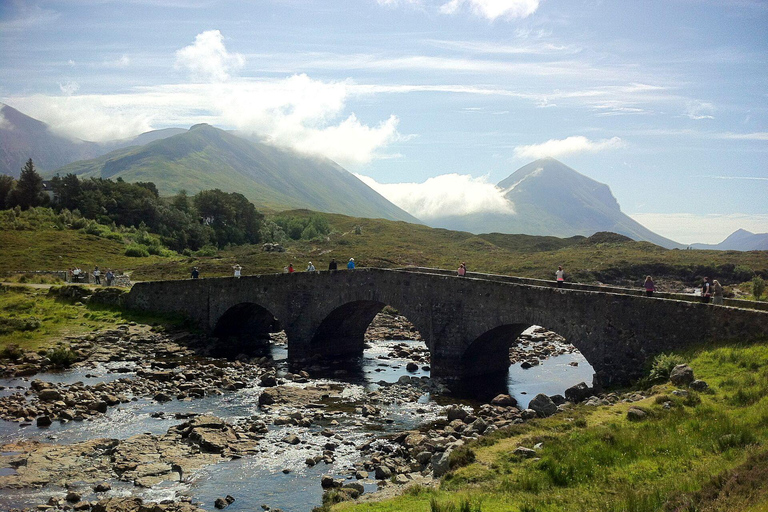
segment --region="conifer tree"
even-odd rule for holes
[[[31,157],[21,170],[21,174],[14,188],[10,193],[7,200],[8,206],[20,206],[23,210],[33,207],[41,205],[45,203],[47,198],[43,192],[43,179],[36,171]]]

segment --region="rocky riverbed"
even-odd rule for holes
[[[0,417],[19,430],[5,436],[7,442],[0,449],[0,503],[15,509],[116,511],[209,510],[213,507],[243,510],[261,498],[226,490],[214,500],[197,502],[203,474],[216,474],[217,468],[254,462],[260,471],[275,475],[315,474],[313,497],[317,506],[322,488],[349,499],[415,483],[429,485],[448,471],[452,455],[469,441],[516,423],[568,409],[568,401],[585,401],[592,392],[587,386],[575,387],[563,396],[537,395],[527,408],[519,408],[515,398],[502,393],[487,404],[441,406],[429,397],[449,394],[449,388],[428,378],[429,354],[412,325],[396,314],[378,315],[365,337],[370,346],[385,347],[374,356],[372,375],[396,369],[402,373],[394,382],[383,380],[363,386],[328,377],[329,369],[319,364],[295,371],[270,357],[238,357],[234,362],[205,356],[209,339],[183,332],[167,332],[141,325],[122,325],[113,330],[63,340],[62,350],[70,350],[77,362],[60,378],[48,373],[54,362],[46,355],[22,351],[0,364],[7,383],[0,396]],[[529,329],[510,353],[512,362],[536,362],[574,350],[553,332]],[[129,425],[110,430],[110,423],[124,410],[145,410],[157,425],[169,425],[164,431],[133,432]],[[88,437],[86,424],[108,432],[127,432],[125,436]],[[343,378],[348,369],[335,369],[330,375]],[[272,344],[280,348],[285,338],[275,337]],[[606,397],[595,405],[623,399]],[[72,373],[84,379],[72,381]]]

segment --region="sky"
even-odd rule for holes
[[[717,243],[738,228],[768,233],[768,0],[359,0],[1,0],[0,5],[0,101],[49,124],[56,131],[85,140],[104,141],[168,127],[187,127],[201,122],[254,134],[269,142],[331,158],[425,221],[445,213],[495,211],[504,206],[494,185],[534,159],[549,156],[610,187],[622,210],[655,232],[682,243]]]

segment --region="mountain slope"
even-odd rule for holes
[[[649,230],[623,213],[608,186],[591,179],[552,158],[545,158],[525,165],[496,185],[504,191],[504,197],[514,205],[515,214],[474,214],[461,216],[445,217],[429,223],[433,226],[464,230],[476,233],[498,232],[503,233],[521,233],[562,237],[581,235],[588,236],[600,231],[608,231],[625,235],[635,240],[644,240],[668,248],[682,247],[682,245],[661,236]]]
[[[98,144],[65,138],[53,133],[46,124],[30,117],[7,105],[0,104],[0,174],[5,174],[18,178],[21,169],[28,159],[32,158],[36,168],[40,171],[55,169],[70,162],[86,158],[91,158],[103,153]]]
[[[750,251],[757,250],[768,250],[768,233],[762,233],[758,234],[752,233],[743,229],[739,229],[730,235],[724,240],[718,244],[693,244],[691,248],[698,249],[723,250]]]
[[[18,178],[21,168],[31,157],[38,172],[44,173],[76,161],[94,158],[116,149],[130,146],[141,145],[186,131],[176,128],[172,128],[147,132],[132,138],[98,143],[60,136],[54,133],[47,124],[26,115],[7,105],[0,103],[0,173]]]
[[[127,181],[153,181],[163,195],[173,194],[183,189],[190,193],[216,188],[229,192],[240,192],[258,206],[276,209],[301,208],[365,217],[377,217],[418,223],[418,220],[385,199],[339,165],[327,159],[308,156],[264,144],[251,142],[206,124],[199,124],[180,134],[140,146],[121,149],[95,159],[71,164],[48,174],[75,174],[81,177],[121,178]]]

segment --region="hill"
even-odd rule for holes
[[[724,240],[718,244],[693,244],[692,249],[724,250],[746,251],[761,250],[768,250],[768,233],[755,234],[743,229],[739,229],[730,235]]]
[[[552,158],[544,158],[525,165],[496,185],[504,191],[504,197],[514,205],[514,214],[499,213],[491,214],[485,213],[445,217],[429,222],[434,226],[480,233],[496,232],[507,233],[522,233],[560,237],[579,235],[589,236],[596,232],[606,231],[625,235],[635,240],[647,241],[668,248],[682,248],[682,245],[656,234],[621,212],[620,207],[607,185],[595,181]]]
[[[401,220],[417,223],[417,219],[395,206],[340,166],[328,159],[309,156],[265,144],[251,142],[206,124],[199,124],[182,133],[137,147],[131,147],[114,151],[95,159],[74,163],[56,170],[47,175],[72,173],[81,177],[121,178],[126,181],[153,181],[162,195],[171,195],[183,190],[193,193],[203,190],[218,188],[227,192],[240,192],[259,207],[273,209],[307,208],[325,212],[334,212],[357,216]]]

